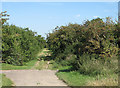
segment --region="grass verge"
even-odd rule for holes
[[[58,72],[56,74],[60,80],[62,80],[70,86],[73,86],[73,87],[74,88],[74,86],[113,86],[118,86],[118,75],[116,74],[102,75],[92,76],[88,75],[80,74],[80,72],[76,71],[72,71],[68,70],[71,68],[67,66],[65,67],[60,67]]]
[[[110,75],[109,75],[101,77],[96,77],[94,81],[90,81],[86,84],[89,86],[118,86],[118,75],[116,74],[112,74]]]
[[[1,78],[0,83],[0,85],[4,87],[5,86],[12,86],[13,84],[13,83],[10,79],[5,76],[5,74],[0,74],[0,80]]]
[[[88,75],[82,74],[78,71],[75,71],[70,68],[73,66],[60,66],[62,65],[55,63],[53,60],[51,63],[51,66],[50,66],[52,70],[57,70],[57,69],[59,70],[56,74],[60,80],[62,80],[70,86],[72,86],[74,88],[74,86],[118,86],[118,74],[114,73],[112,73],[108,75],[109,74],[103,75]]]
[[[94,81],[95,79],[95,78],[91,76],[80,74],[80,73],[76,71],[72,71],[71,67],[73,66],[61,66],[61,65],[54,62],[55,61],[50,61],[49,67],[51,67],[48,69],[54,70],[58,70],[58,72],[56,74],[60,80],[62,80],[70,86],[85,86],[87,82],[91,81],[89,80]]]
[[[94,80],[94,77],[89,76],[85,75],[79,74],[80,73],[76,71],[73,71],[69,72],[59,72],[55,74],[59,77],[58,78],[62,80],[70,86],[85,86],[88,81],[90,80]]]
[[[32,65],[33,67],[37,61],[38,60],[34,60],[27,62],[25,65],[21,66],[16,66],[8,64],[2,63],[2,69],[0,67],[0,70],[15,70],[26,69],[31,69]]]
[[[43,69],[47,69],[48,68],[47,61],[41,60],[36,68],[36,69],[40,70]]]

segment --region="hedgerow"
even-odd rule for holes
[[[52,33],[48,33],[47,40],[47,42],[49,49],[53,51],[52,56],[53,59],[60,63],[60,62],[63,63],[63,61],[68,62],[70,63],[64,63],[66,64],[71,65],[75,68],[73,69],[83,69],[87,74],[87,69],[86,72],[84,66],[86,62],[89,63],[89,59],[91,59],[91,65],[95,63],[95,60],[103,59],[101,60],[105,63],[108,62],[107,58],[111,58],[118,55],[119,46],[120,46],[119,40],[120,36],[119,24],[116,23],[111,20],[112,19],[108,17],[104,20],[99,18],[91,20],[92,21],[87,20],[84,24],[69,24],[66,26],[61,26],[59,27],[57,26]],[[94,69],[95,70],[91,72],[98,71],[100,70],[98,69],[99,70]],[[99,61],[100,63],[98,64],[102,65],[101,62],[101,61]],[[94,58],[93,63],[92,60]],[[90,69],[89,71],[92,69],[88,68]],[[94,66],[96,66],[95,64]],[[104,67],[104,64],[103,65]]]
[[[7,23],[5,22],[7,21],[6,18],[2,18],[2,24],[1,22],[2,28],[2,55],[2,61],[4,61],[6,63],[16,65],[23,65],[24,63],[34,59],[36,59],[36,55],[37,55],[39,51],[45,47],[46,43],[45,39],[39,35],[35,32],[34,32],[28,28],[24,28],[18,27],[14,25],[10,25]],[[5,16],[6,12],[2,12],[0,15]]]

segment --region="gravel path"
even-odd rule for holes
[[[1,72],[0,70],[0,73],[3,73],[7,75],[5,76],[9,78],[14,82],[15,86],[67,86],[65,83],[58,79],[56,75],[55,76],[56,71],[50,70],[4,70]]]

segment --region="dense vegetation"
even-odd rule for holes
[[[50,51],[46,57],[46,55],[38,57],[40,61],[39,65],[40,66],[35,68],[38,69],[48,68],[55,69],[59,69],[58,74],[57,72],[58,77],[62,79],[68,83],[68,85],[74,86],[79,85],[84,85],[86,81],[90,76],[90,80],[95,76],[99,77],[99,75],[104,78],[107,75],[112,75],[112,79],[113,79],[110,83],[111,85],[114,80],[116,86],[117,82],[118,68],[118,59],[117,57],[120,53],[120,24],[113,22],[108,16],[105,20],[99,18],[95,19],[94,19],[90,21],[88,20],[82,24],[70,24],[66,26],[64,26],[56,27],[53,32],[48,34],[45,42],[44,38],[40,36],[42,35],[37,35],[37,33],[32,31],[28,28],[24,28],[18,27],[14,25],[10,25],[5,22],[9,19],[5,18],[2,18],[2,21],[0,27],[2,24],[2,28],[1,30],[0,28],[0,33],[2,29],[2,62],[3,61],[8,64],[3,64],[3,69],[6,69],[10,67],[10,69],[27,69],[33,66],[33,61],[35,64],[37,53],[41,50],[46,46],[47,46],[48,47]],[[7,12],[2,12],[0,15],[5,16],[10,16],[5,13]],[[49,67],[47,61],[44,60],[51,60]],[[14,65],[22,65],[24,66],[12,66]],[[83,83],[80,83],[81,79],[83,80]],[[26,63],[30,63],[28,65],[24,65]],[[107,80],[109,80],[109,76],[107,76]],[[46,45],[46,41],[47,41],[47,45]],[[9,64],[13,64],[11,65],[7,65]],[[1,39],[1,34],[0,37]]]
[[[34,59],[37,59],[35,58],[39,51],[45,47],[45,44],[46,42],[43,37],[40,36],[42,35],[38,35],[35,31],[34,33],[31,29],[30,31],[29,28],[24,28],[18,27],[14,25],[10,25],[3,20],[2,23],[2,61],[4,61],[6,63],[16,65],[23,65],[24,63]],[[7,16],[5,15],[6,13],[7,12],[3,13],[2,12],[3,16]]]
[[[53,32],[48,34],[47,38],[47,42],[49,49],[53,52],[51,57],[57,62],[62,64],[63,65],[68,65],[72,66],[74,70],[77,70],[84,74],[95,74],[93,75],[99,74],[103,74],[116,72],[117,74],[118,70],[118,63],[117,58],[118,52],[120,45],[120,25],[114,22],[108,17],[104,20],[99,18],[91,20],[92,21],[87,20],[84,24],[80,25],[81,24],[70,24],[66,26],[56,27]]]

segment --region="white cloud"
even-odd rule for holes
[[[77,14],[76,17],[80,17],[80,14]]]
[[[94,18],[98,18],[100,16],[93,16]]]

